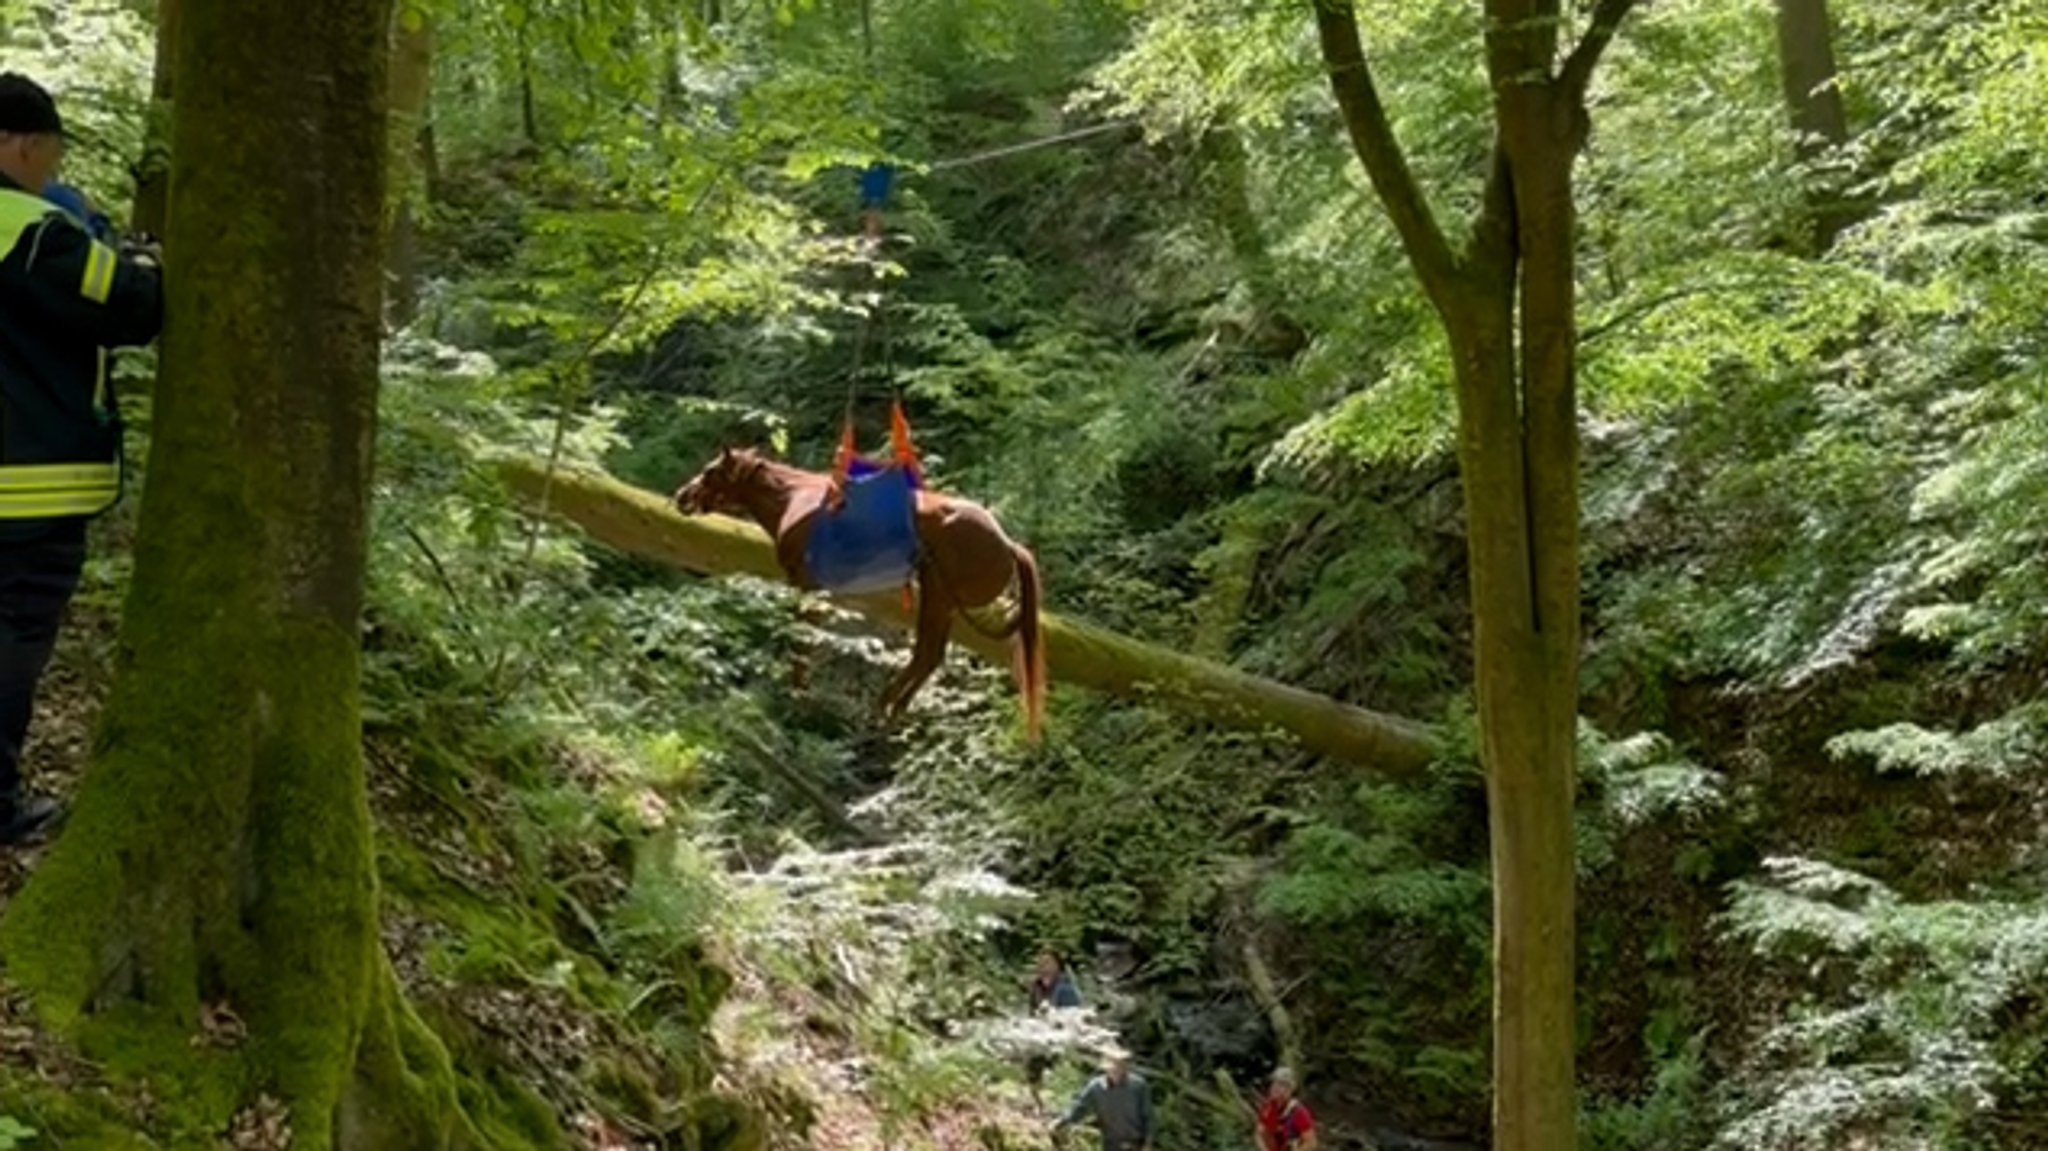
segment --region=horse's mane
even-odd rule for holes
[[[754,474],[764,471],[782,478],[805,480],[818,478],[819,473],[773,457],[761,448],[749,445],[730,448],[723,453],[735,466],[731,471],[732,481],[744,482]]]

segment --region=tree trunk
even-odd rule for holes
[[[523,20],[516,26],[519,73],[522,132],[527,145],[537,147],[539,143],[539,131],[530,37],[527,23]]]
[[[1579,628],[1578,453],[1575,390],[1575,218],[1570,168],[1586,131],[1585,92],[1594,67],[1635,0],[1598,0],[1584,36],[1560,65],[1558,0],[1488,0],[1487,66],[1495,94],[1496,142],[1484,202],[1462,251],[1453,251],[1410,172],[1373,83],[1349,0],[1323,0],[1316,15],[1325,61],[1352,143],[1450,337],[1460,414],[1459,457],[1467,518],[1481,756],[1487,771],[1494,913],[1493,1146],[1500,1151],[1558,1151],[1576,1146],[1573,809]]]
[[[1811,158],[1848,141],[1846,116],[1838,88],[1826,0],[1778,0],[1777,29],[1781,76],[1789,115],[1798,138],[1797,143],[1802,158]]]
[[[1849,140],[1846,115],[1836,80],[1836,67],[1826,0],[1779,0],[1777,7],[1777,35],[1783,89],[1798,156],[1809,167]],[[1810,172],[1807,196],[1811,231],[1806,240],[1813,255],[1825,253],[1837,236],[1857,218],[1858,210],[1842,201],[1840,188]]]
[[[1236,267],[1262,317],[1282,313],[1281,295],[1250,189],[1249,162],[1246,145],[1238,128],[1225,124],[1214,127],[1202,137],[1202,153],[1207,170],[1215,182],[1216,212],[1228,238]]]
[[[1048,612],[1041,620],[1051,678],[1179,710],[1220,726],[1256,731],[1278,729],[1289,733],[1307,749],[1394,775],[1414,774],[1427,765],[1434,751],[1429,728],[1414,721],[1361,708],[1182,653],[1104,631]],[[754,525],[716,515],[683,517],[666,497],[597,474],[547,470],[545,462],[512,457],[499,463],[500,475],[510,488],[547,511],[576,523],[595,539],[626,552],[699,573],[784,578],[767,537]],[[912,622],[895,594],[836,600],[876,620],[903,627]],[[1009,642],[988,639],[967,625],[953,628],[950,639],[1006,669],[1012,657]]]
[[[1226,121],[1210,128],[1201,139],[1200,154],[1205,175],[1214,182],[1214,209],[1230,246],[1238,276],[1252,305],[1253,315],[1238,339],[1243,350],[1257,356],[1290,360],[1306,347],[1310,336],[1289,313],[1287,294],[1269,249],[1251,189],[1251,158],[1242,131]],[[1223,331],[1222,327],[1189,363],[1187,379],[1206,367],[1205,363]]]
[[[374,861],[360,740],[359,631],[378,376],[380,218],[386,165],[383,113],[390,0],[305,0],[288,6],[185,0],[180,21],[173,153],[179,206],[171,221],[164,373],[115,680],[71,822],[0,926],[7,976],[31,994],[45,1020],[124,1069],[167,1080],[215,1131],[262,1090],[288,1102],[296,1148],[438,1148],[475,1145],[455,1100],[446,1053],[404,1005],[378,941]],[[232,1055],[199,1054],[191,1044],[203,1005],[226,1005],[248,1024],[249,1041]]]
[[[432,25],[424,13],[403,10],[395,21],[390,71],[389,139],[392,157],[384,273],[388,290],[387,321],[394,330],[408,325],[418,313],[417,211],[425,196],[430,167],[426,112],[430,92],[434,41]]]
[[[1220,539],[1208,555],[1208,581],[1194,605],[1194,630],[1191,653],[1205,659],[1228,661],[1254,586],[1263,544],[1260,524],[1245,517],[1229,517],[1221,524]]]
[[[1520,481],[1467,488],[1467,521],[1499,545],[1473,564],[1482,754],[1488,766],[1495,924],[1495,1132],[1500,1149],[1575,1147],[1575,936],[1573,815],[1579,630],[1578,445],[1575,393],[1575,220],[1571,180],[1575,123],[1583,111],[1554,82],[1526,88],[1500,111],[1501,145],[1511,174],[1519,271],[1520,427],[1512,424],[1512,388],[1487,441],[1465,436],[1467,474],[1519,431]]]
[[[160,236],[167,230],[170,196],[171,166],[169,146],[173,105],[178,16],[184,0],[158,0],[155,56],[151,97],[146,119],[143,155],[137,166],[137,184],[131,219],[131,231]]]

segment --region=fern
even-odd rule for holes
[[[1763,880],[1735,883],[1726,918],[1729,932],[1761,958],[1786,961],[1817,979],[1790,1013],[1760,1036],[1731,1090],[1718,1145],[1784,1151],[1831,1147],[1852,1134],[1901,1147],[1960,1148],[1985,1135],[1984,1121],[2022,1069],[2008,1062],[2014,1038],[2000,1022],[2007,1007],[2026,998],[2048,973],[2048,903],[1992,901],[1909,902],[1872,878],[1813,859],[1768,859]]]
[[[2004,781],[2036,770],[2041,764],[2048,731],[2048,707],[2032,703],[1960,733],[1931,730],[1918,724],[1901,722],[1873,730],[1849,732],[1830,738],[1825,749],[1837,759],[1868,759],[1880,773],[1907,773],[1926,778],[1982,777]]]

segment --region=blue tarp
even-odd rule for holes
[[[876,161],[863,171],[860,181],[862,208],[878,208],[886,205],[892,185],[894,172],[893,166]]]
[[[913,577],[918,554],[915,518],[917,481],[907,468],[900,466],[881,467],[857,457],[851,462],[842,507],[822,514],[811,531],[804,558],[806,568],[821,587],[838,594],[864,594],[899,588]]]

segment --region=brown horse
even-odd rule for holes
[[[942,661],[956,611],[977,631],[991,639],[1019,638],[1014,671],[1024,704],[1029,741],[1037,744],[1042,726],[1047,675],[1040,626],[1041,585],[1035,558],[1028,549],[1011,541],[987,509],[971,501],[926,490],[916,491],[915,529],[919,544],[916,565],[918,596],[914,647],[910,662],[885,689],[878,706],[886,716],[898,716]],[[727,449],[674,493],[674,503],[683,513],[734,512],[750,518],[768,534],[789,582],[802,590],[819,589],[803,562],[812,527],[833,496],[833,477],[774,461],[749,448]],[[1000,599],[1015,582],[1018,589],[1016,615],[996,630],[985,629],[973,614]]]

